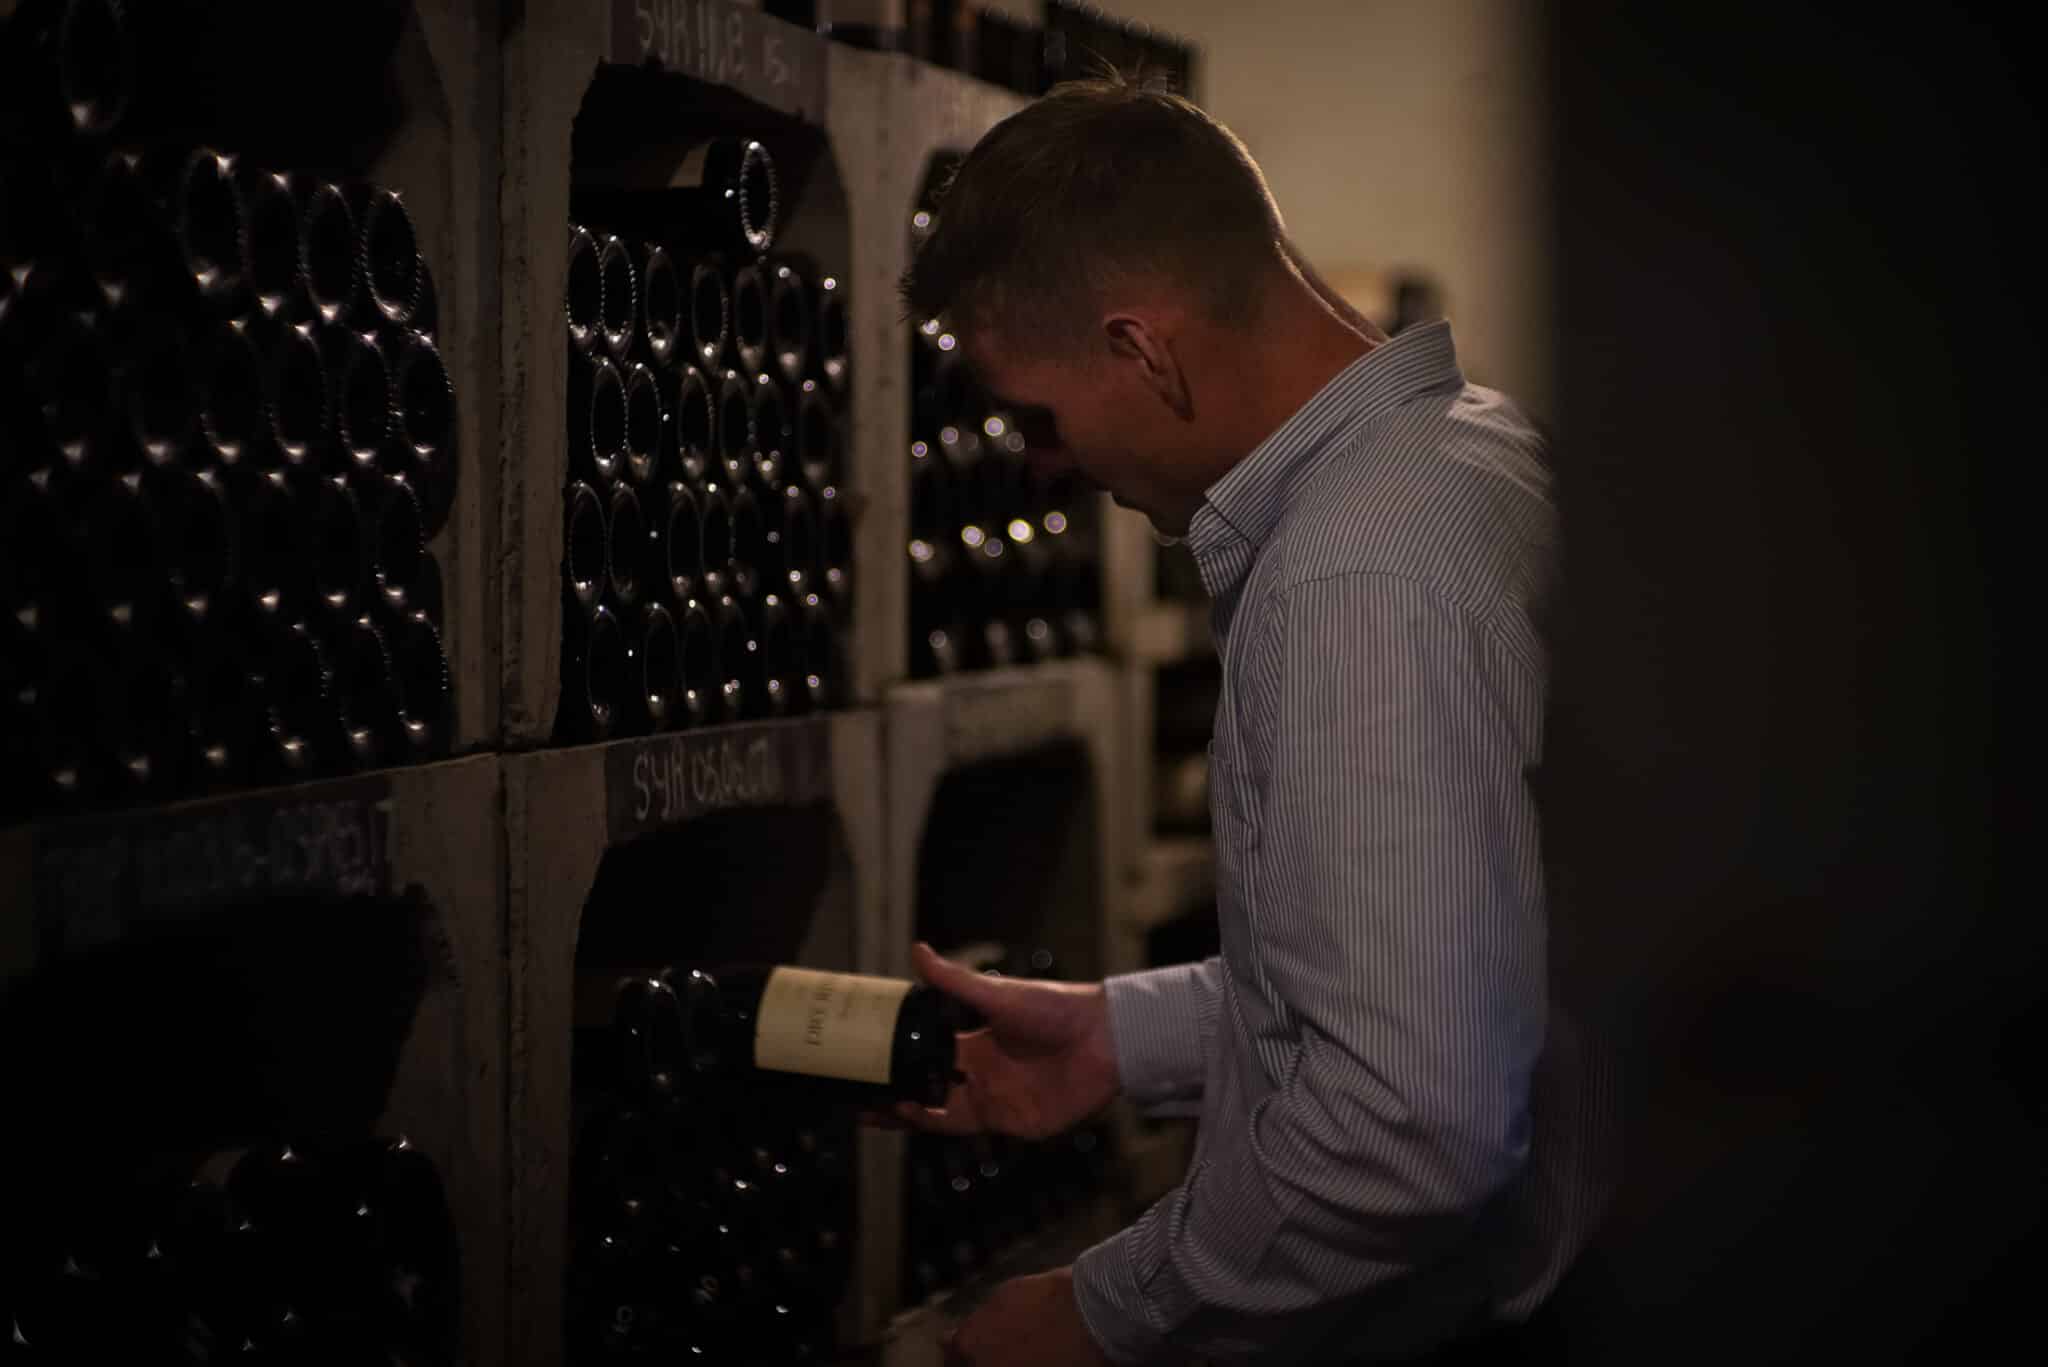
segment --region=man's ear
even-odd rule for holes
[[[1192,399],[1186,377],[1168,340],[1142,317],[1129,314],[1113,314],[1104,318],[1102,328],[1112,356],[1137,366],[1142,381],[1176,416],[1184,420],[1192,417]]]

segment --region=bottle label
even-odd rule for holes
[[[913,984],[905,980],[783,967],[773,968],[764,987],[757,1016],[754,1061],[758,1068],[883,1085],[888,1084],[899,1009]]]

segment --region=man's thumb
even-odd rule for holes
[[[1001,980],[984,975],[937,954],[928,943],[920,941],[913,946],[913,967],[925,983],[984,1018],[997,1014],[1004,1004],[1005,986]]]

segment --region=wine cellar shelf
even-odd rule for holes
[[[896,291],[913,249],[906,221],[934,155],[965,148],[1024,102],[1018,94],[907,57],[837,45],[726,1],[531,0],[520,6],[410,0],[391,69],[401,121],[355,171],[401,194],[435,274],[439,342],[456,395],[456,499],[427,546],[441,570],[454,758],[311,783],[0,829],[0,994],[46,963],[176,921],[184,909],[282,895],[417,894],[427,982],[374,1122],[432,1156],[446,1184],[461,1248],[463,1363],[561,1364],[573,1129],[572,1032],[601,1014],[618,979],[711,955],[905,976],[914,937],[948,950],[977,938],[1046,945],[1072,979],[1139,966],[1144,931],[1214,884],[1206,842],[1151,840],[1151,679],[1158,664],[1204,652],[1207,619],[1182,605],[1154,601],[1144,522],[1101,501],[1104,655],[908,682],[911,348]],[[835,263],[850,296],[840,489],[851,527],[850,621],[840,710],[562,747],[567,368],[564,307],[575,196],[594,187],[642,188],[635,138],[678,147],[714,128],[768,145],[787,163],[789,249]],[[904,1311],[904,1137],[863,1130],[854,1158],[860,1212],[840,1341],[891,1347],[889,1361],[921,1361],[949,1311],[937,1301]],[[1105,1232],[1103,1210],[1091,1205],[1034,1248]],[[717,53],[689,35],[725,34]]]

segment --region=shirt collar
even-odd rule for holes
[[[1248,455],[1212,484],[1190,524],[1188,543],[1209,579],[1213,561],[1229,547],[1244,545],[1255,551],[1269,536],[1289,502],[1290,489],[1340,446],[1342,437],[1422,392],[1463,382],[1448,322],[1414,326],[1371,350],[1335,376]]]

